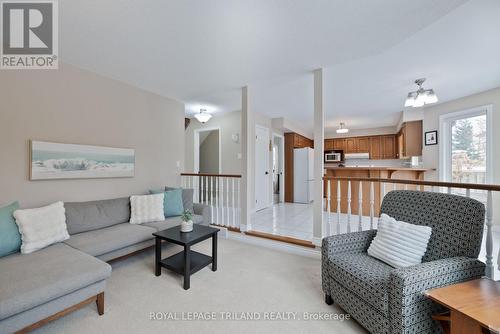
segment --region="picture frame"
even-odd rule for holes
[[[436,130],[432,130],[434,131],[429,131],[425,132],[424,139],[424,141],[426,146],[437,145],[438,143],[438,131]]]
[[[87,179],[135,177],[135,149],[87,145],[50,142],[43,141],[29,140],[29,177],[30,181],[43,180],[66,179]]]

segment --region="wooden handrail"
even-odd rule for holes
[[[359,181],[374,182],[385,183],[400,184],[419,185],[441,187],[457,188],[466,189],[482,190],[491,191],[500,191],[500,185],[484,184],[461,183],[447,182],[432,181],[418,180],[396,179],[378,178],[348,177],[343,177],[325,176],[322,180],[348,181],[352,181],[354,182]]]
[[[243,176],[236,174],[221,174],[203,173],[182,173],[179,175],[184,176],[200,176],[213,177],[232,178],[240,178]]]

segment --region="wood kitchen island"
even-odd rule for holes
[[[395,179],[418,180],[424,180],[424,173],[432,169],[406,167],[374,167],[370,166],[362,167],[349,167],[325,166],[325,176],[329,177],[352,178]],[[360,186],[360,182],[356,181],[351,182],[351,213],[356,216],[358,212]],[[370,194],[371,182],[362,182],[362,195],[363,199],[362,210],[362,214],[366,216],[370,215]],[[347,213],[348,201],[348,181],[340,181],[340,203],[341,213]],[[337,211],[337,195],[338,181],[331,180],[330,185],[330,196],[331,198],[330,209],[333,213]],[[382,194],[382,188],[380,183],[374,181],[374,203],[375,210],[374,214],[378,217]],[[324,197],[327,198],[328,194],[328,183],[325,179],[324,184]],[[393,184],[386,184],[386,192],[393,189]],[[408,185],[408,189],[415,189],[415,186]],[[403,189],[400,184],[396,189]]]

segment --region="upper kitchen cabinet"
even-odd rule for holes
[[[345,140],[344,149],[344,153],[348,154],[351,153],[357,153],[357,142],[356,138],[346,138]]]
[[[341,138],[337,139],[333,139],[333,149],[336,150],[344,150],[345,144],[345,139]]]
[[[383,159],[381,144],[382,140],[381,141],[381,136],[374,136],[370,138],[370,159]]]
[[[415,156],[422,156],[422,144],[423,140],[422,127],[422,120],[416,121],[407,122],[403,123],[402,127],[397,135],[397,157],[401,159],[410,157]]]
[[[359,138],[355,138],[357,143],[357,152],[360,153],[369,153],[370,151],[370,142],[371,138],[369,137],[357,137]]]
[[[334,139],[325,139],[324,145],[324,149],[325,151],[334,150],[335,148],[334,143]]]
[[[394,135],[384,135],[386,136],[381,136],[381,143],[382,159],[393,159],[397,158],[396,153],[396,136]]]

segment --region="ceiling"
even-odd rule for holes
[[[420,77],[428,77],[425,87],[434,88],[441,102],[500,86],[500,45],[497,41],[500,34],[500,1],[496,0],[403,0],[360,0],[354,1],[332,0],[170,0],[60,0],[60,54],[63,61],[162,95],[184,101],[188,115],[203,106],[214,113],[241,109],[241,86],[250,86],[252,109],[270,117],[286,117],[312,128],[313,91],[311,70],[321,67],[325,69],[325,105],[328,126],[334,127],[344,120],[352,129],[393,125],[397,122],[406,94],[415,88],[411,81]]]

